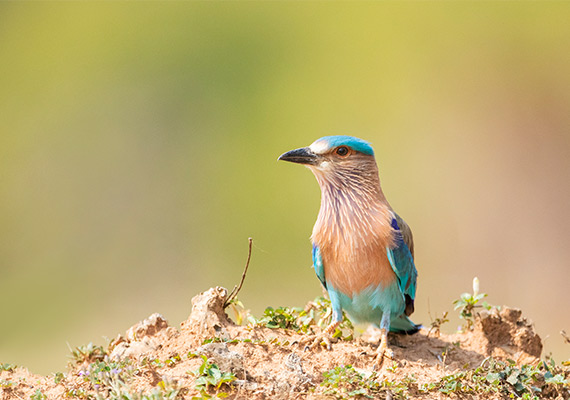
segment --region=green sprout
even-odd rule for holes
[[[480,306],[478,303],[484,298],[488,295],[484,293],[479,293],[479,280],[476,276],[473,280],[473,294],[467,293],[462,293],[460,299],[454,301],[455,306],[454,308],[455,310],[460,309],[460,318],[466,321],[466,325],[464,327],[465,330],[472,330],[474,325],[474,309],[482,307],[488,309],[492,308],[487,302],[482,302]]]
[[[236,325],[243,325],[248,318],[250,314],[249,315],[249,310],[245,309],[245,308],[242,302],[236,298],[234,298],[228,302],[228,306],[233,313],[235,318]]]
[[[42,393],[40,389],[36,389],[36,390],[34,394],[30,396],[30,400],[46,400],[47,398],[47,396],[46,395]]]
[[[195,381],[195,389],[198,390],[200,396],[191,398],[195,400],[220,399],[228,396],[228,393],[224,392],[220,392],[220,388],[225,384],[228,385],[236,379],[236,376],[230,372],[222,372],[217,365],[209,361],[205,355],[200,355],[203,361],[198,370],[192,373],[198,378]],[[211,387],[216,391],[213,395],[209,393]]]

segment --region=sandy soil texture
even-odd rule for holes
[[[390,335],[390,347],[393,351],[393,359],[385,359],[380,368],[373,369],[377,341],[368,334],[357,339],[333,343],[331,350],[321,347],[307,351],[304,345],[309,335],[290,330],[236,325],[228,318],[223,307],[227,294],[225,289],[217,287],[195,296],[191,316],[177,328],[170,326],[162,316],[155,314],[137,324],[111,342],[107,349],[92,345],[76,352],[76,362],[70,364],[68,373],[45,377],[30,374],[25,368],[4,366],[0,373],[0,396],[1,400],[24,399],[108,398],[127,399],[186,399],[227,398],[235,399],[406,398],[458,398],[489,399],[519,397],[527,368],[535,368],[532,392],[539,398],[570,399],[570,367],[540,367],[542,344],[531,323],[524,318],[520,310],[504,307],[482,312],[477,317],[472,331],[450,335],[440,334],[423,329],[415,335]],[[464,385],[462,390],[453,390],[453,379]],[[482,375],[481,390],[468,391],[469,385],[475,388]]]

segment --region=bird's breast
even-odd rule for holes
[[[371,287],[378,287],[385,288],[391,285],[395,281],[396,276],[389,262],[386,252],[386,247],[377,245],[361,247],[356,249],[340,246],[334,246],[320,245],[319,247],[323,261],[326,283],[350,297],[363,291]]]
[[[388,259],[385,249],[394,245],[394,231],[390,223],[394,214],[382,194],[379,185],[357,190],[343,190],[331,184],[320,182],[322,195],[319,214],[313,230],[312,239],[319,249],[322,257],[326,282],[349,296],[372,286],[388,287],[396,278]]]

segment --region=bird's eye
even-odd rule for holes
[[[349,154],[349,150],[348,147],[344,146],[341,146],[336,149],[336,154],[342,157],[344,157],[348,155]]]

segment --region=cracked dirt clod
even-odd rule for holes
[[[225,312],[223,307],[228,295],[227,290],[222,287],[215,287],[197,295],[192,300],[192,311],[188,320],[184,322],[182,328],[190,330],[199,335],[208,335],[228,339],[229,335],[227,327],[234,324],[229,319]]]
[[[481,337],[486,354],[501,358],[509,357],[521,362],[531,362],[535,359],[540,357],[543,347],[541,339],[535,331],[532,323],[522,316],[522,310],[508,307],[502,307],[500,311],[496,308],[489,311],[485,310],[480,313],[475,323],[475,334]]]
[[[160,313],[155,313],[150,316],[144,320],[136,324],[127,330],[126,335],[126,339],[129,341],[134,341],[139,340],[146,336],[153,336],[163,329],[168,328],[168,322]]]
[[[164,317],[158,313],[155,313],[129,328],[126,333],[125,337],[119,335],[110,345],[111,351],[109,355],[110,359],[114,361],[118,361],[130,358],[139,358],[152,352],[160,346],[160,340],[157,340],[155,336],[161,332],[166,331],[171,334],[175,334],[175,329],[168,326],[168,323]]]

